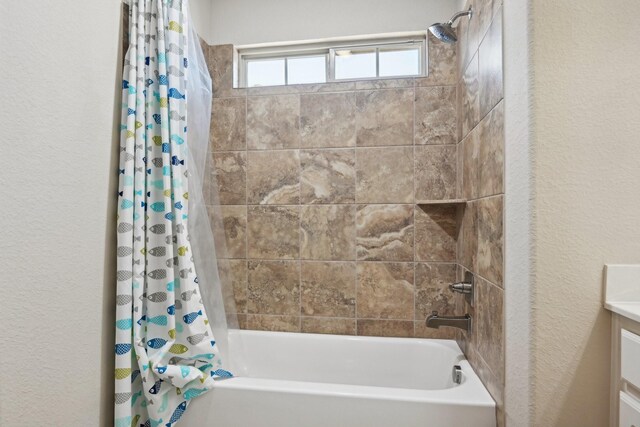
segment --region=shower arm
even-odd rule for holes
[[[469,16],[469,19],[471,19],[473,14],[473,10],[470,6],[469,9],[466,11],[459,12],[454,15],[453,16],[448,22],[448,24],[452,26],[455,22],[455,21],[464,16]]]

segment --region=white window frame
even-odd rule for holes
[[[338,39],[330,41],[303,43],[242,46],[237,47],[234,53],[234,88],[247,88],[247,69],[249,61],[283,59],[285,60],[285,86],[288,85],[288,58],[325,56],[326,83],[363,80],[376,80],[406,78],[423,77],[427,76],[428,68],[428,54],[426,32],[418,32],[392,36],[370,38],[348,39]],[[336,51],[348,49],[359,50],[374,49],[376,54],[376,77],[335,79],[335,61]],[[419,73],[415,75],[380,76],[380,48],[406,47],[418,45],[420,54],[419,63]]]

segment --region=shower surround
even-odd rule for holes
[[[242,328],[279,331],[410,337],[454,338],[456,333],[449,329],[426,329],[423,321],[432,310],[454,315],[455,301],[447,286],[456,279],[457,207],[416,205],[420,200],[455,199],[457,167],[456,48],[428,38],[429,77],[241,89],[232,89],[232,45],[209,46],[209,64],[214,83],[214,92],[211,145],[219,202],[212,195],[212,212],[222,210],[227,260],[220,263],[224,279],[233,281],[238,320]]]
[[[502,0],[469,0],[464,8],[473,7],[474,15],[471,20],[462,19],[458,28],[459,41],[457,54],[459,118],[458,133],[458,194],[467,201],[459,226],[458,249],[458,278],[462,278],[465,271],[472,271],[476,280],[475,299],[473,308],[461,297],[456,297],[458,313],[469,312],[474,318],[472,335],[459,332],[458,341],[469,360],[496,402],[498,426],[504,425],[504,347],[504,284],[503,277],[504,256],[503,217],[504,194],[504,114],[502,60]],[[509,286],[518,285],[510,282]]]
[[[498,425],[503,425],[504,362],[503,203],[504,149],[502,71],[502,3],[498,0],[471,0],[464,8],[473,7],[474,19],[460,19],[457,45],[447,45],[428,35],[428,77],[241,89],[233,89],[232,45],[208,46],[209,68],[215,85],[211,137],[212,166],[218,185],[210,191],[211,212],[222,212],[224,217],[218,240],[227,243],[219,266],[223,279],[233,283],[236,312],[240,328],[275,331],[456,339],[497,404]],[[450,328],[426,329],[425,316],[436,310],[442,315],[471,313],[474,325],[471,335]],[[475,273],[476,291],[472,305],[450,292],[447,285],[463,278],[465,270]],[[420,202],[463,198],[464,204],[432,204]]]

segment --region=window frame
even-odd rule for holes
[[[288,72],[288,58],[314,57],[325,56],[325,82],[309,83],[310,84],[319,84],[352,81],[393,79],[426,77],[428,73],[428,59],[427,36],[426,32],[404,34],[399,36],[392,36],[371,38],[345,39],[330,41],[304,43],[240,46],[235,49],[234,56],[234,88],[249,88],[247,84],[248,77],[247,75],[248,63],[252,61],[265,60],[284,59],[285,65],[284,85],[264,86],[255,86],[250,88],[269,87],[290,86]],[[376,58],[376,77],[371,77],[340,79],[335,79],[336,51],[340,50],[375,50]],[[401,48],[417,45],[419,54],[419,74],[408,75],[380,76],[380,49]]]

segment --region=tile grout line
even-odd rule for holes
[[[416,325],[415,321],[416,313],[416,263],[416,219],[416,212],[417,206],[415,205],[417,184],[416,175],[417,177],[416,168],[416,129],[417,125],[416,118],[416,114],[418,90],[414,86],[413,109],[413,124],[412,128],[413,156],[413,210],[412,208],[413,216],[413,309],[412,318],[414,319],[413,328],[413,336],[416,337]],[[427,63],[427,68],[429,67]]]

